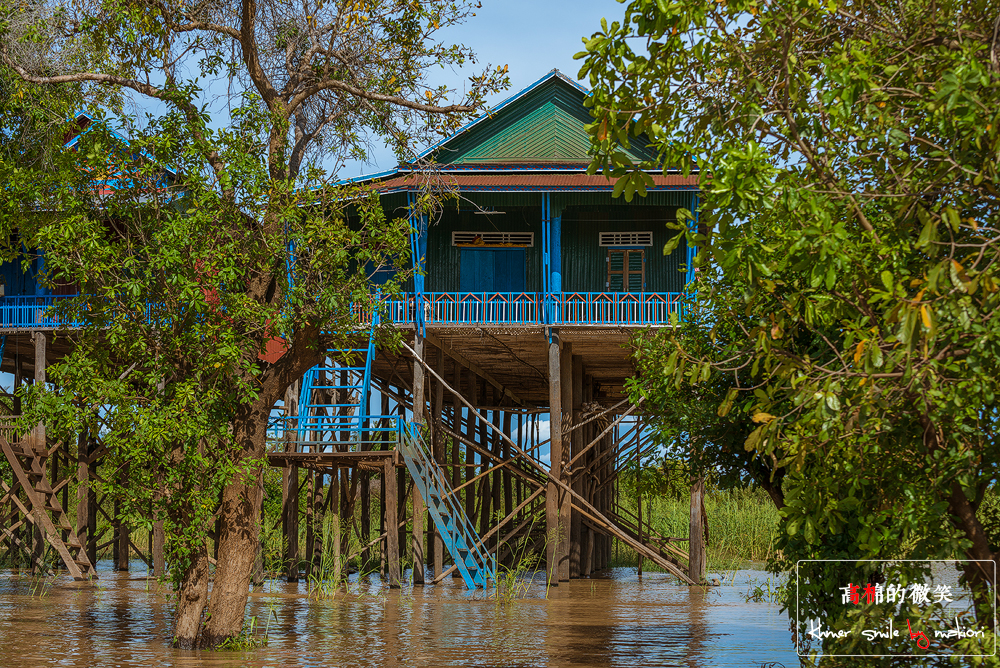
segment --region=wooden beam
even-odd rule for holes
[[[699,584],[690,580],[684,571],[678,568],[672,563],[664,561],[659,554],[654,552],[648,547],[638,542],[617,526],[595,507],[560,480],[551,470],[547,470],[534,460],[527,452],[500,430],[497,429],[499,437],[510,444],[513,450],[547,476],[548,480],[572,498],[573,507],[584,513],[584,517],[589,518],[621,541],[660,565],[680,579],[689,584]],[[444,384],[446,389],[463,402],[472,414],[482,419],[478,411],[449,385],[432,369],[425,365],[425,368],[432,377]],[[402,346],[412,354],[414,351],[403,341]]]
[[[397,512],[397,488],[394,463],[390,458],[384,461],[382,476],[386,493],[384,501],[384,514],[386,530],[387,574],[390,588],[399,588],[401,584],[401,578],[399,554],[399,538],[398,529],[394,530],[393,527],[398,527]]]
[[[505,394],[511,398],[514,402],[523,406],[527,403],[496,380],[479,365],[470,360],[460,353],[454,350],[438,337],[429,332],[425,335],[425,339],[437,347],[445,354],[461,365],[485,380],[501,392],[501,398]]]

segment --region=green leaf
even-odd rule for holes
[[[686,236],[686,232],[680,232],[668,240],[663,249],[663,256],[671,255],[678,246],[681,240]]]

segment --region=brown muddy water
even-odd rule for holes
[[[350,592],[319,600],[307,596],[307,585],[270,581],[253,593],[247,615],[257,617],[259,631],[267,630],[268,646],[243,652],[195,652],[170,649],[171,601],[137,563],[134,574],[109,572],[110,563],[99,564],[100,579],[93,583],[76,583],[67,577],[55,577],[41,593],[31,579],[11,571],[0,571],[0,667],[9,668],[33,666],[100,667],[167,666],[200,667],[459,666],[506,667],[620,666],[751,667],[778,663],[791,668],[799,663],[789,635],[788,618],[776,605],[744,602],[749,578],[765,579],[763,572],[739,571],[720,587],[705,590],[680,586],[675,579],[658,572],[637,577],[635,569],[614,569],[603,577],[575,580],[547,590],[540,577],[512,604],[499,604],[481,592],[467,592],[460,580],[388,591],[376,580],[351,578]]]

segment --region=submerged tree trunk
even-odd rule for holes
[[[243,630],[246,606],[258,548],[263,491],[263,473],[267,422],[270,411],[270,404],[266,410],[260,407],[268,403],[266,399],[233,420],[233,432],[234,442],[242,444],[241,473],[223,489],[219,515],[218,557],[207,620],[200,645],[214,648],[229,638],[237,637]]]
[[[259,519],[262,502],[262,469],[256,468],[244,473],[241,479],[235,480],[228,484],[223,493],[220,512],[221,528],[219,539],[219,553],[209,609],[209,618],[204,631],[202,645],[210,647],[216,646],[229,638],[237,636],[242,632],[251,579],[254,567],[260,531]]]
[[[202,542],[185,570],[181,581],[175,618],[174,646],[183,649],[192,649],[198,646],[199,633],[201,626],[201,617],[208,599],[208,589],[209,577],[207,548]]]
[[[219,511],[218,556],[207,621],[199,644],[204,647],[216,647],[228,639],[238,636],[243,632],[246,606],[258,548],[263,492],[263,469],[266,465],[266,434],[271,408],[290,385],[308,369],[321,361],[318,344],[318,328],[300,333],[302,343],[289,349],[285,357],[261,378],[259,396],[252,405],[245,406],[232,418],[231,431],[234,443],[240,445],[239,465],[242,472],[224,488]]]

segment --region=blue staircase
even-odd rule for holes
[[[334,365],[318,365],[308,370],[303,378],[299,402],[298,440],[300,444],[310,444],[318,448],[343,442],[340,438],[345,432],[349,435],[346,440],[355,444],[360,444],[366,420],[379,416],[369,416],[371,388],[371,365],[375,350],[374,333],[378,321],[376,316],[369,338],[368,347],[364,349],[334,349],[328,351],[327,358]]]
[[[363,434],[372,440],[370,449],[383,449],[387,437],[394,440],[409,472],[427,507],[444,543],[468,589],[488,588],[495,579],[497,561],[484,548],[476,532],[440,468],[434,464],[418,427],[401,419],[399,415],[369,415],[372,380],[372,360],[375,354],[374,333],[379,319],[375,312],[367,349],[328,350],[327,364],[311,368],[304,376],[299,401],[298,450],[320,452],[348,442],[351,450],[361,449]]]
[[[449,493],[453,490],[439,467],[434,464],[418,426],[404,422],[399,430],[398,449],[415,484],[422,496],[446,548],[451,555],[467,587],[472,590],[490,587],[490,582],[495,581],[496,561],[484,548],[457,497]]]

